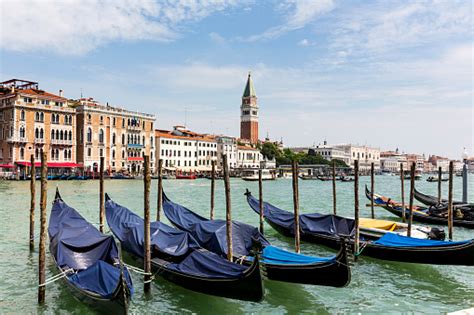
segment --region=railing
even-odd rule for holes
[[[43,144],[45,143],[45,140],[40,138],[35,138],[34,143]]]
[[[26,137],[22,137],[12,136],[14,137],[9,137],[7,138],[7,142],[17,142],[24,143],[28,142],[28,139]]]
[[[142,127],[140,126],[134,126],[130,125],[126,127],[128,128],[126,129],[138,131],[142,130]]]
[[[54,145],[71,145],[73,144],[73,140],[66,140],[62,139],[64,140],[56,139],[51,139],[51,144]]]

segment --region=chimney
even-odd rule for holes
[[[15,87],[13,84],[11,87],[11,92],[12,94],[15,93]]]
[[[59,91],[59,96],[62,97],[63,97],[63,91],[61,88]]]

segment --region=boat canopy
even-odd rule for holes
[[[393,231],[397,229],[398,224],[395,222],[384,220],[373,219],[367,218],[359,218],[359,223],[361,228],[372,228],[384,230],[389,231]]]
[[[180,263],[170,263],[166,265],[167,269],[198,276],[216,279],[225,279],[243,276],[248,267],[243,265],[232,263],[213,253],[202,249],[202,248],[190,233],[178,230],[158,221],[150,223],[150,228],[152,252],[152,259],[155,253],[160,253],[168,256],[181,257]],[[107,221],[113,233],[121,242],[126,250],[131,252],[139,257],[143,257],[144,250],[143,246],[144,242],[143,234],[144,226],[144,220],[126,208],[117,204],[108,197],[105,205]]]
[[[104,235],[82,217],[76,210],[69,206],[57,196],[52,208],[48,230],[50,238],[50,250],[54,257],[58,266],[63,270],[72,268],[76,273],[67,279],[79,287],[99,294],[105,298],[108,298],[112,296],[120,281],[120,268],[115,267],[114,263],[118,262],[118,251],[113,236]],[[126,268],[124,268],[124,275],[131,292],[133,292],[132,282]]]
[[[309,214],[300,215],[300,228],[303,233],[315,233],[329,235],[345,235],[349,236],[354,234],[354,220],[330,214],[326,215],[322,214],[315,213]],[[263,202],[264,217],[268,220],[286,228],[292,233],[294,233],[294,214],[276,207],[266,202]],[[250,206],[255,212],[260,213],[259,202],[256,198],[252,196],[250,192],[246,192],[247,200]]]
[[[426,239],[422,239],[404,236],[398,234],[392,233],[386,233],[384,236],[373,242],[375,244],[393,247],[431,247],[435,246],[437,247],[444,246],[463,245],[471,242],[470,240],[454,242],[452,241],[443,241]]]

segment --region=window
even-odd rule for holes
[[[51,130],[51,139],[54,140],[55,138],[55,131],[53,130]]]
[[[40,130],[40,139],[43,139],[44,137],[44,131],[42,127]]]
[[[24,147],[20,148],[20,159],[23,160],[24,158],[24,148],[22,148]]]
[[[101,117],[100,115],[100,124],[103,124],[103,120],[104,120],[102,115]]]
[[[23,121],[25,121],[25,111],[23,110],[21,110],[20,116],[20,120]]]
[[[88,148],[87,155],[89,157],[91,157],[92,153],[91,152],[91,148]]]
[[[112,138],[112,144],[115,145],[116,141],[116,135],[117,134],[113,133]]]
[[[112,150],[112,158],[115,159],[115,150]]]
[[[42,111],[40,114],[40,122],[44,122],[44,114]]]
[[[125,119],[122,119],[122,128],[126,127],[125,126]]]
[[[103,157],[103,149],[100,149],[99,152],[100,157]]]
[[[48,100],[41,100],[41,104],[44,105],[49,105],[50,101]]]
[[[122,151],[122,159],[126,158],[125,157],[125,151]]]
[[[32,103],[32,101],[33,103],[32,98],[27,97],[23,97],[25,98],[23,99],[25,103]]]
[[[112,122],[113,126],[116,126],[116,119],[114,116]]]
[[[68,151],[66,150],[64,150],[64,159],[66,160],[68,157]]]
[[[72,131],[69,131],[68,136],[68,140],[72,141]]]
[[[20,127],[20,138],[24,138],[25,136],[25,128],[24,127]]]
[[[39,112],[36,112],[35,115],[35,121],[38,121],[36,122],[40,121],[40,117]]]
[[[60,135],[59,130],[56,130],[56,139],[59,140],[60,139]]]
[[[100,144],[104,143],[104,133],[103,129],[100,129],[99,132],[99,143],[102,143]]]
[[[87,142],[90,142],[88,143],[92,142],[92,129],[90,128],[88,128],[87,135]]]
[[[125,134],[122,134],[122,145],[125,145]]]

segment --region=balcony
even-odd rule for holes
[[[37,138],[35,138],[34,141],[35,144],[43,144],[45,143],[45,139]]]
[[[130,143],[126,145],[128,146],[126,147],[136,149],[140,149],[144,147],[144,145],[140,144],[132,144]]]
[[[129,130],[136,131],[141,131],[142,129],[142,127],[140,126],[134,126],[131,125],[127,126],[128,131]]]
[[[73,144],[73,140],[65,140],[55,139],[51,139],[51,144],[54,145],[59,145],[72,146]]]
[[[7,138],[7,142],[12,143],[27,143],[28,141],[29,140],[25,137],[21,137],[13,136],[14,137],[9,137]]]

